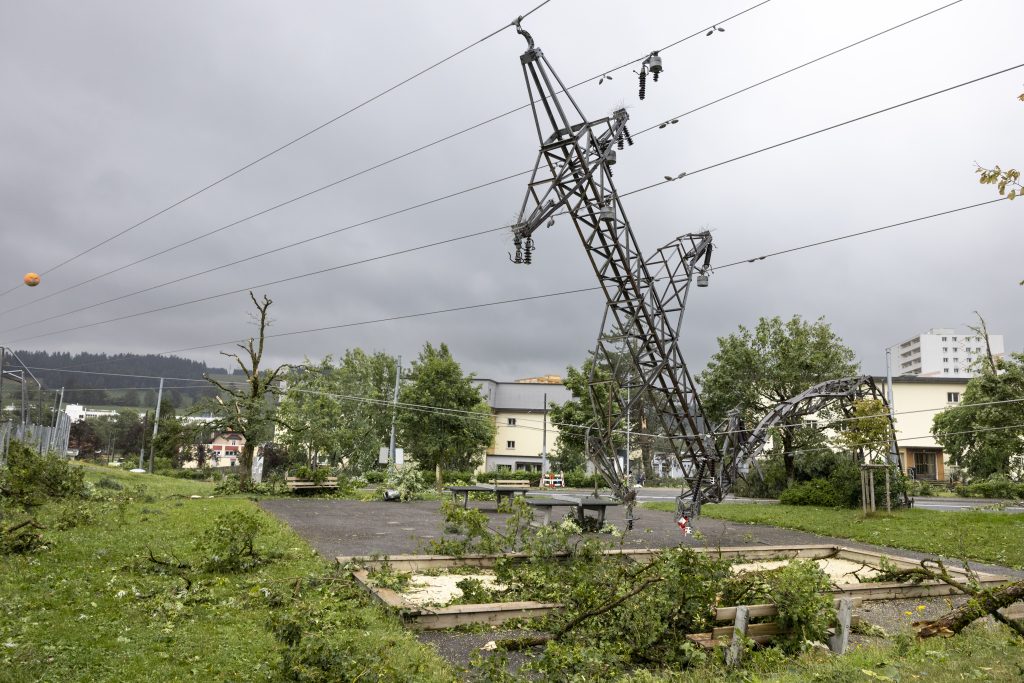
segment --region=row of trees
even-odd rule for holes
[[[791,399],[815,384],[831,379],[856,375],[860,372],[853,350],[846,346],[825,320],[807,321],[797,316],[785,321],[778,317],[761,319],[753,330],[740,325],[737,332],[718,339],[718,349],[697,379],[709,425],[721,424],[732,409],[739,409],[746,425],[758,423],[775,404]],[[979,375],[970,381],[959,406],[936,414],[932,434],[950,457],[950,464],[974,478],[1000,474],[1018,474],[1024,452],[1024,354],[1014,354],[1005,359],[986,357],[976,369]],[[766,455],[770,463],[779,462],[782,476],[763,492],[774,494],[800,480],[822,477],[839,453],[863,450],[879,456],[887,451],[890,432],[884,404],[877,400],[863,400],[854,405],[850,417],[837,411],[822,411],[814,423],[788,425],[775,429]],[[585,428],[609,417],[595,415],[586,388],[595,361],[590,357],[578,368],[568,367],[566,385],[573,393],[573,400],[551,406],[551,420],[561,426],[556,445],[555,465],[570,470],[585,463]],[[631,418],[629,429],[636,433],[630,451],[638,454],[646,476],[650,477],[653,454],[665,448],[651,433],[657,428],[649,416],[651,406],[640,400]],[[608,364],[597,369],[598,374],[608,379],[616,370]],[[621,376],[612,384],[625,385],[627,377]],[[983,323],[978,332],[988,338]]]
[[[399,360],[385,353],[349,350],[337,361],[332,357],[269,369],[262,366],[270,299],[253,297],[259,334],[228,356],[237,365],[239,383],[207,378],[220,395],[206,406],[215,416],[214,424],[194,427],[175,419],[173,405],[163,404],[159,435],[152,446],[158,462],[179,466],[183,457],[204,457],[202,445],[213,430],[237,432],[246,439],[239,461],[243,481],[249,481],[255,446],[278,441],[268,452],[274,465],[330,463],[357,474],[376,466],[380,448],[387,445],[393,421],[401,444],[421,469],[433,472],[440,485],[444,470],[475,468],[497,430],[488,405],[445,345],[427,344],[403,375],[397,410],[391,399]],[[731,409],[738,408],[747,424],[755,424],[774,406],[827,379],[855,375],[859,370],[854,354],[824,320],[806,321],[797,316],[785,322],[780,318],[761,319],[757,326],[718,339],[719,348],[698,378],[709,425],[721,423]],[[987,358],[980,375],[969,383],[962,406],[936,415],[934,434],[950,455],[952,464],[975,476],[1009,472],[1012,458],[1024,452],[1024,402],[1012,400],[1024,395],[1024,355],[1004,359]],[[802,472],[817,472],[814,460],[827,461],[837,453],[885,441],[887,421],[862,419],[885,413],[880,401],[855,405],[857,421],[833,423],[835,435],[828,441],[817,425],[779,427],[767,455],[781,463],[784,487],[794,483]],[[550,420],[560,426],[552,465],[567,471],[582,468],[586,460],[585,428],[608,417],[595,415],[586,389],[594,362],[591,357],[579,369],[568,367],[566,385],[575,397],[562,404],[550,404]],[[111,422],[78,424],[72,438],[84,451],[110,449],[127,454],[137,452],[147,437],[136,414],[123,413]],[[655,435],[657,426],[649,417],[654,407],[640,400],[630,418],[630,431],[636,434],[631,445],[648,477],[655,452],[666,450]],[[595,372],[611,380],[604,390],[626,383],[611,367],[599,367]],[[818,416],[825,425],[842,415],[825,413]]]

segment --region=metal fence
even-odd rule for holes
[[[20,441],[29,447],[42,453],[54,452],[62,457],[67,453],[71,424],[70,418],[64,413],[60,413],[57,418],[56,425],[40,425],[32,423],[23,423],[6,422],[0,423],[0,466],[5,463],[8,450],[12,441]]]

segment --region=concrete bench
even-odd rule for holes
[[[529,484],[527,481],[525,485],[483,485],[449,486],[446,490],[452,494],[454,498],[457,502],[461,493],[464,510],[468,508],[468,496],[470,492],[495,494],[499,509],[503,499],[507,497],[510,501],[515,495],[520,494],[525,495],[529,490]]]
[[[582,498],[560,497],[538,497],[526,499],[527,504],[538,509],[543,515],[542,525],[550,524],[552,510],[557,507],[566,507],[571,508],[576,521],[582,528],[587,511],[596,512],[596,519],[599,527],[604,525],[607,508],[620,505],[620,501],[611,498],[595,497],[591,496]]]
[[[309,480],[305,480],[294,477],[286,477],[286,486],[292,492],[300,490],[338,489],[338,477],[327,477],[322,483],[317,483]]]

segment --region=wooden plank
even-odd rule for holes
[[[750,636],[765,635],[777,635],[786,631],[775,622],[764,622],[766,623],[748,624],[746,633]],[[725,626],[715,627],[712,631],[712,636],[717,639],[723,637],[731,637],[734,632],[734,624]]]
[[[486,611],[467,611],[459,612],[447,611],[451,608],[443,608],[432,613],[421,613],[404,617],[407,625],[411,628],[419,630],[439,630],[467,624],[481,624],[496,625],[513,619],[534,618],[547,615],[561,606],[535,602],[536,606],[511,609],[494,609]],[[487,607],[484,605],[478,605],[474,607]]]
[[[407,601],[398,593],[392,590],[374,585],[370,579],[366,570],[358,570],[351,573],[360,586],[366,590],[375,598],[387,606],[396,609],[403,610],[411,610],[419,613],[420,607]]]
[[[749,608],[746,606],[738,606],[736,610],[734,623],[732,627],[732,640],[726,652],[726,665],[731,668],[738,666],[741,660],[743,651],[743,640],[748,632],[748,618]]]
[[[776,616],[778,612],[777,606],[773,604],[760,604],[756,605],[747,605],[749,618],[765,617]],[[721,607],[716,609],[716,622],[732,622],[735,618],[737,607]],[[859,607],[862,601],[860,598],[840,598],[833,599],[834,608],[838,609],[842,600],[849,599],[852,607]]]

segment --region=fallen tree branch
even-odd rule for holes
[[[990,615],[996,620],[1014,630],[1020,637],[1024,639],[1024,625],[1001,614],[998,610],[1024,599],[1024,581],[1019,581],[996,588],[986,589],[978,588],[978,576],[970,567],[966,569],[969,581],[965,583],[953,579],[942,560],[922,559],[920,567],[887,572],[885,578],[899,581],[909,579],[915,581],[930,580],[943,582],[969,597],[967,602],[938,619],[914,622],[919,639],[940,636],[947,637],[957,634],[976,620]],[[928,568],[929,562],[938,566],[938,571]]]

